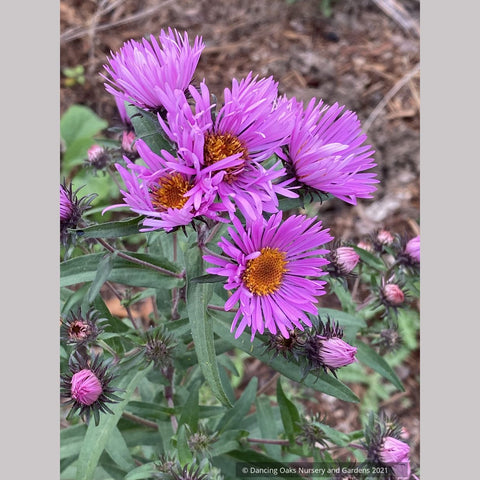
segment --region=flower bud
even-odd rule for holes
[[[98,399],[102,392],[102,386],[100,381],[92,371],[88,369],[83,369],[73,375],[71,381],[71,395],[73,399],[84,405],[88,406],[94,403]]]
[[[387,436],[384,440],[379,452],[378,452],[380,460],[385,464],[391,467],[395,475],[398,480],[409,479],[411,471],[409,457],[410,448],[409,445],[395,438]]]
[[[382,293],[384,299],[389,305],[394,307],[399,306],[403,303],[405,299],[405,295],[401,288],[396,284],[388,283],[383,286]]]
[[[371,244],[367,242],[363,241],[359,241],[361,242],[358,242],[357,247],[370,252],[373,252],[373,249]]]
[[[123,131],[122,136],[122,141],[121,143],[123,151],[129,154],[131,154],[136,153],[136,149],[135,144],[136,139],[135,132],[133,131]]]
[[[407,242],[405,249],[405,253],[414,261],[419,263],[420,261],[420,236],[416,236]]]
[[[96,169],[100,170],[106,167],[110,162],[110,156],[106,150],[101,145],[94,144],[89,148],[87,152],[88,158],[88,163]]]
[[[360,257],[359,256],[352,247],[338,247],[335,252],[335,260],[337,265],[342,272],[342,273],[347,274],[351,272],[355,267],[359,261]]]
[[[83,212],[90,207],[90,203],[98,194],[91,194],[78,199],[76,194],[82,187],[74,191],[71,183],[67,185],[65,182],[60,185],[60,196],[59,200],[60,208],[60,236],[62,244],[66,245],[70,237],[69,229],[73,229],[77,227],[82,217]]]
[[[379,230],[376,236],[376,241],[381,245],[391,245],[394,241],[394,237],[389,231],[381,229],[383,230]]]
[[[357,351],[357,348],[350,345],[340,338],[336,337],[326,338],[328,337],[317,336],[319,343],[319,350],[318,354],[321,362],[329,369],[336,369],[350,364],[357,361],[355,355]]]

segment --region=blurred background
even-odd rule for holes
[[[373,199],[359,201],[355,207],[333,199],[318,208],[318,215],[336,238],[356,242],[380,228],[411,237],[420,234],[419,107],[420,75],[419,0],[232,0],[226,1],[194,0],[60,0],[60,107],[62,116],[72,105],[80,104],[88,107],[111,126],[121,124],[113,97],[105,91],[101,74],[109,52],[118,50],[125,41],[159,34],[160,30],[170,27],[188,31],[190,38],[200,35],[206,44],[196,74],[196,80],[206,80],[211,91],[221,100],[224,87],[230,87],[232,78],[241,78],[251,71],[261,77],[272,75],[279,84],[279,92],[307,101],[315,97],[329,104],[338,103],[356,112],[374,149],[380,183]],[[409,431],[414,463],[419,464],[419,352],[415,351],[398,373],[407,390],[388,398],[381,407],[395,414]],[[315,410],[334,412],[332,417],[346,432],[359,427],[357,406],[326,396],[304,400]],[[252,359],[246,363],[243,384],[247,383],[251,375],[262,375],[261,367]],[[362,395],[362,384],[357,384],[355,394]]]

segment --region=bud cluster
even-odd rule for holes
[[[283,336],[270,334],[266,342],[266,351],[272,351],[274,357],[279,354],[300,364],[303,364],[304,374],[313,371],[319,372],[322,370],[326,372],[330,371],[336,377],[336,370],[357,361],[356,356],[357,348],[349,344],[342,339],[343,335],[343,330],[338,323],[332,323],[329,317],[324,324],[319,317],[318,324],[310,328],[303,331],[296,329],[290,332],[289,338],[284,338]]]

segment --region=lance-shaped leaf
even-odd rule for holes
[[[83,238],[118,238],[140,233],[139,232],[140,223],[143,218],[142,215],[134,218],[126,220],[107,222],[90,226],[82,229],[70,230]]]
[[[356,358],[362,363],[373,369],[394,385],[399,391],[405,391],[405,390],[401,381],[393,370],[383,357],[380,356],[376,351],[366,344],[360,341],[356,341],[355,345],[357,348]]]
[[[101,288],[110,275],[113,267],[113,262],[116,255],[114,254],[106,254],[99,262],[96,275],[92,283],[86,296],[87,305],[93,303],[94,299],[99,293]]]
[[[252,378],[239,399],[235,403],[232,409],[228,410],[220,420],[215,429],[221,432],[231,427],[234,428],[240,426],[255,400],[258,382],[257,376]]]
[[[230,407],[232,406],[223,388],[219,372],[215,349],[214,336],[212,321],[208,316],[206,310],[213,291],[212,285],[207,283],[192,283],[190,279],[200,276],[204,271],[204,267],[200,249],[195,244],[185,250],[185,260],[187,280],[186,301],[192,336],[200,368],[207,382],[216,398],[224,405]]]
[[[300,415],[294,403],[289,400],[286,396],[282,388],[281,383],[280,377],[277,382],[277,400],[280,410],[281,417],[285,432],[291,444],[295,443],[295,437],[300,431],[299,425],[300,419]]]

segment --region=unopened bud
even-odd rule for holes
[[[88,160],[89,164],[93,166],[95,169],[100,170],[104,168],[108,165],[110,161],[110,157],[107,151],[100,145],[94,144],[87,150]]]
[[[402,305],[405,299],[405,295],[401,288],[397,285],[392,283],[387,283],[383,288],[382,292],[383,296],[387,303],[393,306],[397,306]]]
[[[408,241],[408,242],[405,248],[405,253],[412,259],[417,262],[420,262],[420,236],[417,236]]]
[[[357,361],[355,355],[357,351],[357,348],[350,345],[340,338],[336,337],[329,338],[318,336],[319,344],[319,350],[318,354],[321,362],[327,367],[331,369],[339,368],[350,364]]]
[[[359,256],[352,247],[338,247],[335,252],[335,260],[337,265],[342,273],[347,274],[351,272],[355,267],[359,261],[360,257]]]
[[[102,392],[102,386],[100,381],[92,371],[88,369],[84,369],[72,375],[71,384],[71,397],[83,405],[91,405],[98,399]]]

